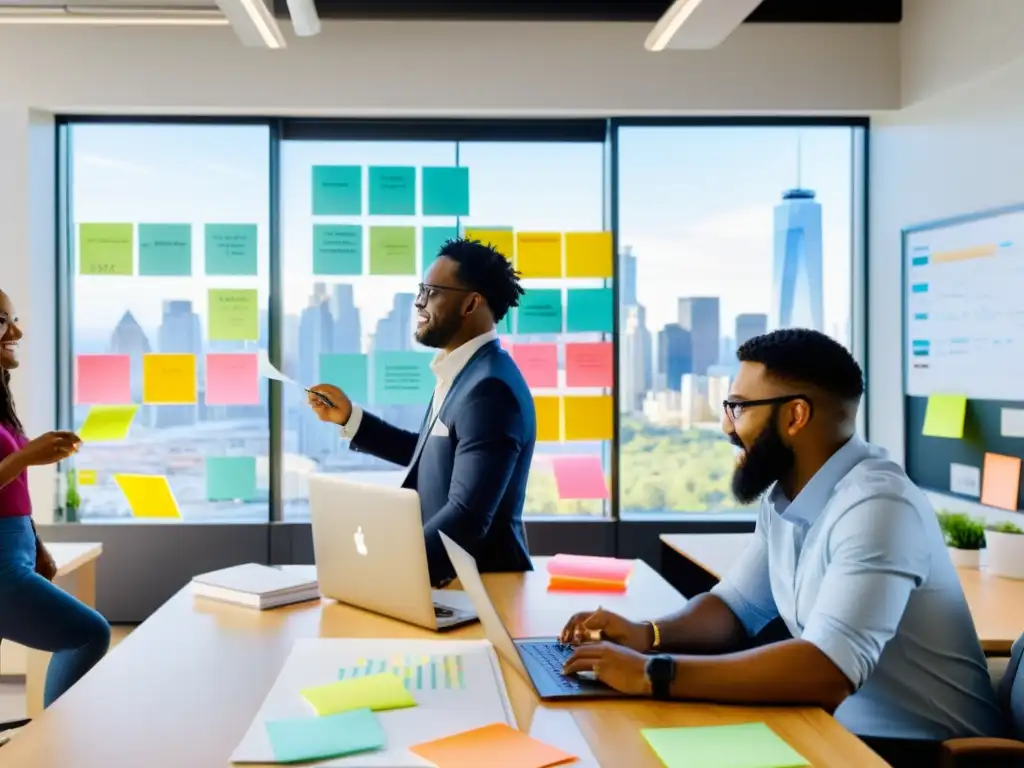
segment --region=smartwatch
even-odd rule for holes
[[[666,700],[670,698],[670,686],[675,674],[675,665],[674,660],[670,655],[660,654],[648,657],[645,669],[646,675],[651,684],[653,699]]]

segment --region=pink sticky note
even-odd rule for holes
[[[516,344],[511,352],[513,358],[520,369],[528,386],[540,388],[550,388],[558,386],[558,351],[557,344]]]
[[[211,353],[206,355],[206,384],[205,401],[207,405],[250,405],[259,404],[260,400],[258,366],[257,354],[241,353]]]
[[[552,460],[559,499],[565,500],[608,499],[609,494],[601,458],[595,454],[591,456],[554,456]]]
[[[75,388],[75,403],[82,405],[124,405],[132,403],[131,388],[131,360],[129,355],[105,354],[83,354],[77,356]]]
[[[571,387],[597,387],[608,388],[613,386],[613,357],[612,342],[593,342],[566,343],[566,386]]]
[[[590,579],[601,581],[625,581],[632,574],[636,561],[609,557],[558,554],[549,560],[547,568],[550,575],[566,578]]]

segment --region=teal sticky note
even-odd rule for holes
[[[326,215],[359,216],[362,212],[362,166],[312,166],[312,203],[313,215],[319,216]]]
[[[567,297],[566,324],[566,332],[592,332],[613,333],[613,295],[611,288],[588,288],[586,289],[569,289]]]
[[[458,238],[457,226],[423,226],[421,233],[421,246],[422,272],[424,276],[435,260],[440,249],[446,241]]]
[[[457,216],[469,216],[469,169],[465,167],[422,167],[422,211],[424,215]]]
[[[384,733],[375,715],[368,709],[360,709],[327,716],[298,718],[269,721],[265,724],[274,755],[274,761],[278,763],[292,763],[326,759],[381,749],[385,742]]]
[[[412,216],[416,214],[416,167],[394,166],[370,166],[369,171],[369,215],[391,215]]]
[[[366,354],[354,353],[326,353],[320,355],[319,366],[319,381],[339,387],[354,403],[368,403],[368,362]]]
[[[140,223],[138,226],[139,276],[190,276],[192,271],[192,249],[191,224],[148,224]]]
[[[249,276],[257,276],[257,226],[253,224],[207,224],[205,228],[205,262],[207,275]]]
[[[434,355],[411,351],[382,351],[374,353],[373,378],[374,405],[425,405],[430,401],[435,385],[435,378],[429,365]]]
[[[235,456],[211,456],[206,458],[206,477],[207,499],[211,501],[252,501],[257,499],[257,477],[255,457]]]
[[[745,723],[741,724],[713,726],[641,729],[641,734],[667,768],[802,768],[811,764],[764,723]]]
[[[512,334],[512,310],[510,310],[502,319],[496,323],[496,329],[499,334]]]
[[[361,275],[363,271],[363,231],[360,225],[315,224],[313,230],[313,275]]]
[[[518,308],[516,312],[516,326],[515,333],[520,334],[553,334],[562,332],[562,292],[558,289],[527,289],[520,298]]]

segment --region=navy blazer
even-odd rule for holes
[[[431,584],[438,586],[452,579],[455,574],[438,532],[443,531],[476,559],[481,572],[532,571],[522,512],[536,438],[536,418],[532,396],[517,365],[495,340],[477,350],[454,380],[435,420],[429,407],[419,434],[393,426],[365,412],[350,448],[410,468],[402,486],[419,491]]]

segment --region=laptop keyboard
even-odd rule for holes
[[[573,652],[572,646],[555,642],[549,643],[530,643],[519,644],[519,650],[536,662],[540,663],[550,674],[551,680],[556,681],[563,690],[572,691],[580,690],[585,687],[587,681],[583,681],[574,676],[567,676],[563,674],[564,665]]]

